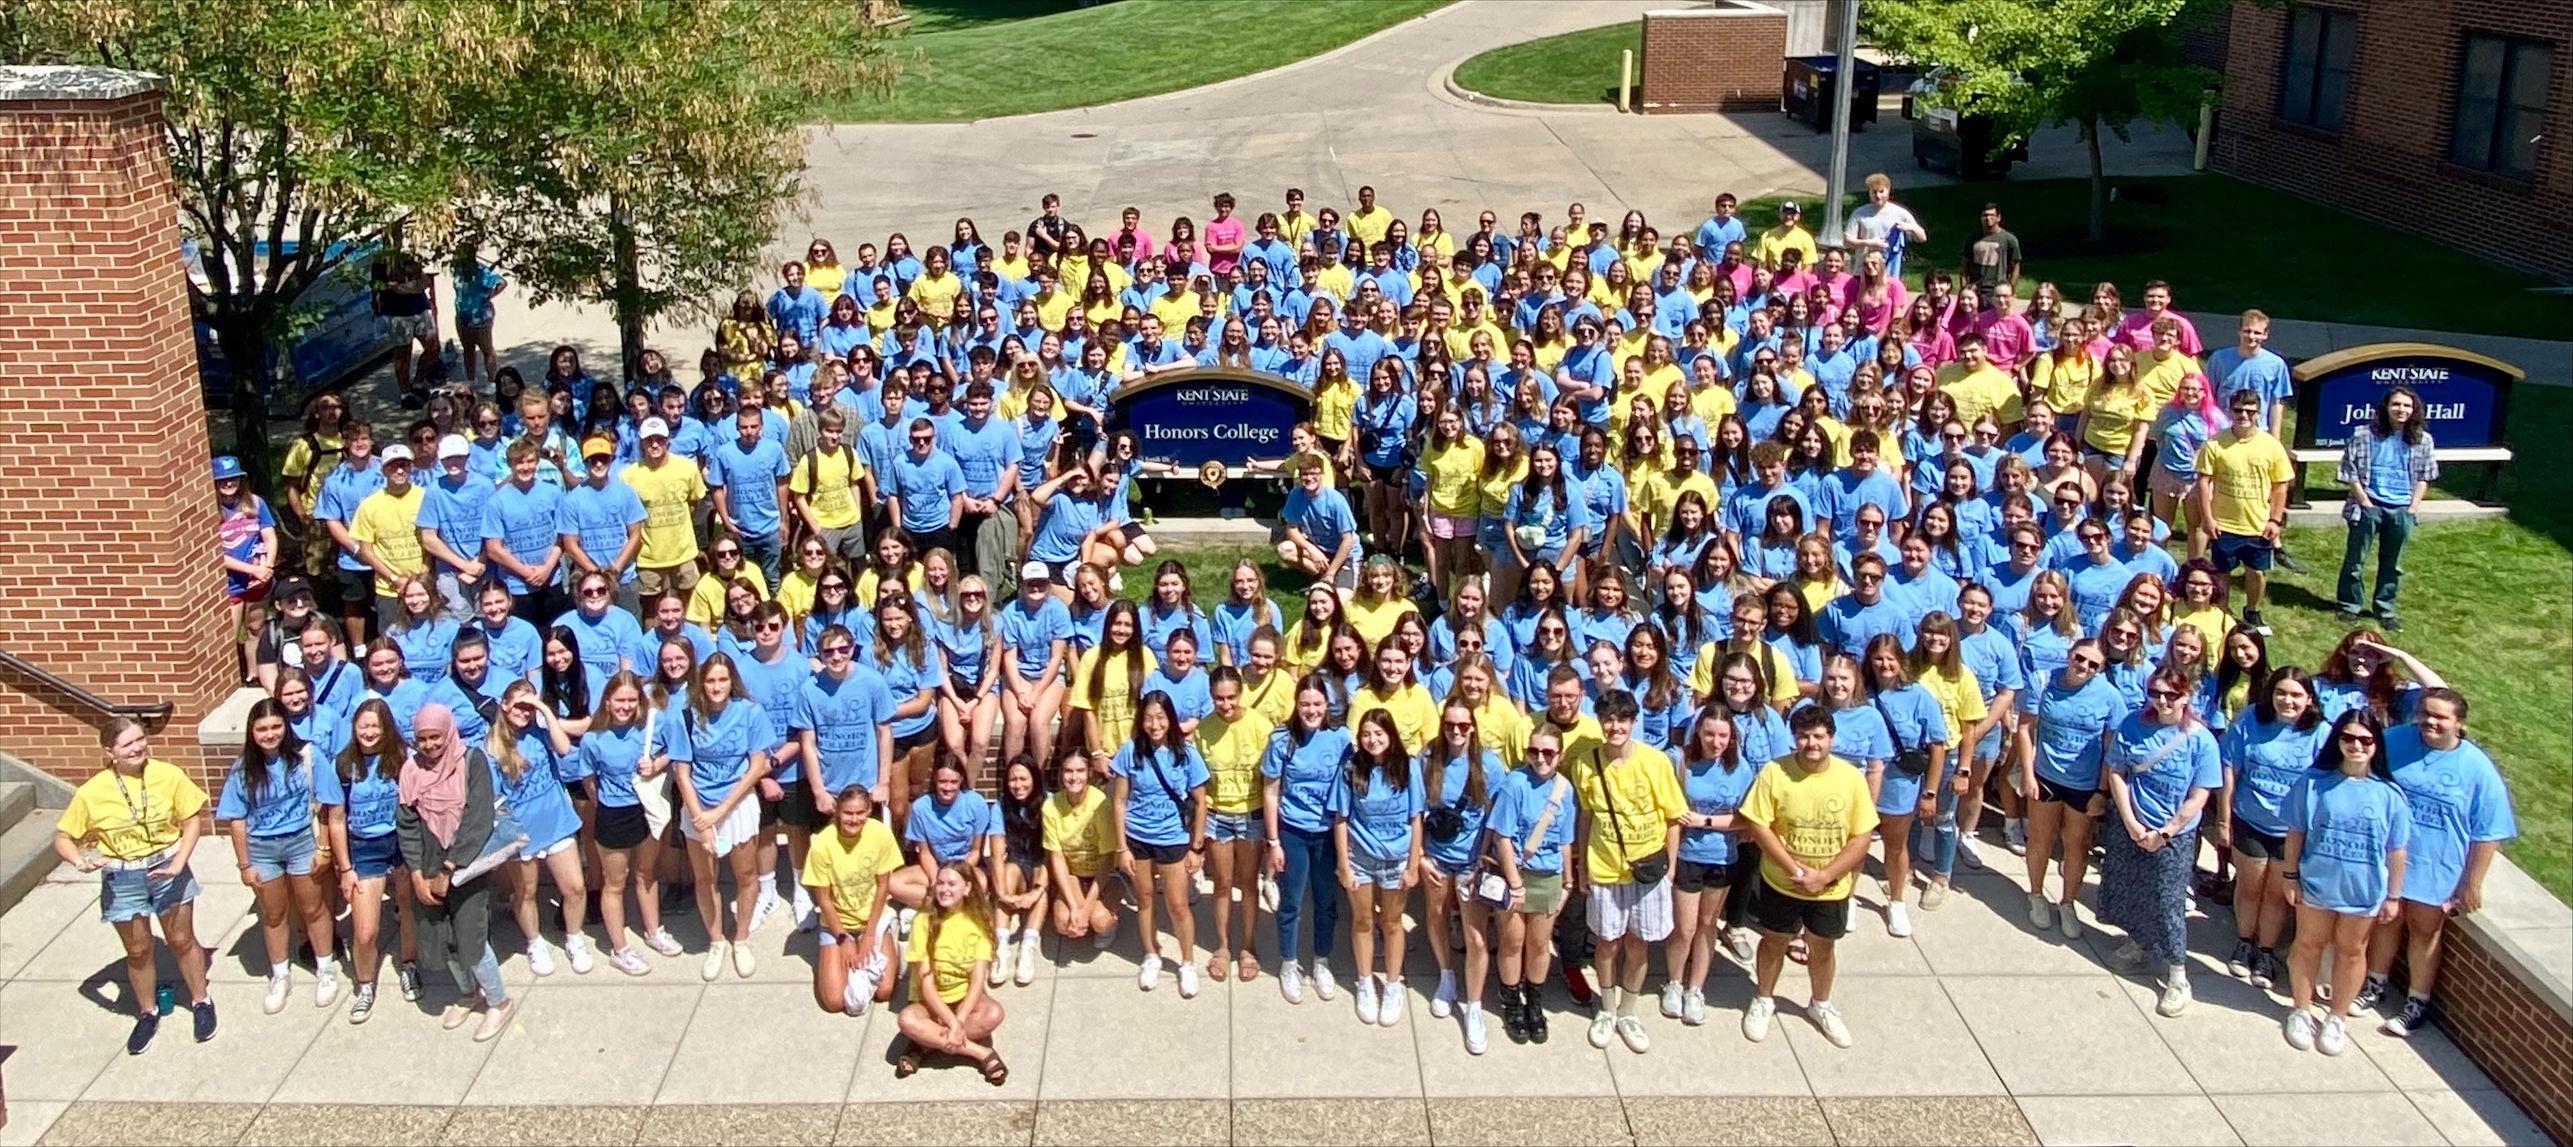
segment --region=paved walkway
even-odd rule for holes
[[[503,968],[524,1009],[507,1034],[487,1045],[437,1028],[432,1011],[388,997],[365,1028],[312,1006],[307,974],[283,1015],[259,1013],[265,957],[223,845],[200,850],[200,934],[214,945],[222,1034],[208,1046],[189,1043],[182,1014],[142,1058],[123,1055],[122,960],[111,931],[96,921],[94,881],[64,872],[0,920],[0,1040],[12,1120],[0,1143],[709,1143],[1707,1143],[2532,1143],[2544,1138],[2442,1035],[2405,1042],[2364,1031],[2341,1059],[2290,1050],[2277,1035],[2283,1006],[2198,960],[2199,1005],[2176,1021],[2154,1017],[2151,985],[2106,972],[2098,930],[2072,945],[2027,929],[2016,878],[1968,872],[1946,908],[1917,916],[1917,936],[1894,941],[1866,911],[1844,951],[1839,1001],[1857,1037],[1853,1049],[1833,1049],[1790,1007],[1766,1044],[1744,1042],[1736,1025],[1751,984],[1729,961],[1710,983],[1710,1023],[1696,1030],[1652,1016],[1650,1055],[1592,1050],[1558,990],[1552,1043],[1512,1046],[1495,1030],[1487,1057],[1468,1057],[1454,1021],[1430,1019],[1421,994],[1436,978],[1416,943],[1408,1019],[1396,1029],[1360,1028],[1342,1000],[1286,1005],[1269,975],[1249,985],[1209,983],[1197,999],[1136,991],[1132,926],[1109,954],[1050,945],[1038,980],[996,993],[1011,1015],[998,1037],[1014,1076],[997,1091],[958,1068],[895,1081],[886,1060],[895,1025],[881,1010],[859,1020],[819,1013],[808,993],[812,941],[775,922],[757,936],[758,974],[703,985],[690,955],[631,980],[607,968],[534,980],[514,953]],[[2192,921],[2197,952],[2223,952],[2231,929],[2224,918]],[[683,916],[672,931],[697,949],[697,921]],[[1788,998],[1805,993],[1791,968]]]

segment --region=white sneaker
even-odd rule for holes
[[[661,956],[674,958],[684,954],[684,948],[668,931],[665,926],[652,930],[645,938],[645,945]]]
[[[1682,1022],[1689,1026],[1701,1026],[1705,1021],[1705,1001],[1703,990],[1698,988],[1688,988],[1683,990],[1681,1013]]]
[[[2025,819],[2012,819],[2005,825],[2005,840],[2008,848],[2014,855],[2025,856],[2028,846],[2028,834]]]
[[[2313,1045],[2326,1056],[2340,1056],[2346,1052],[2348,1044],[2345,1022],[2339,1015],[2323,1019]]]
[[[1337,992],[1337,983],[1325,960],[1318,957],[1312,969],[1312,983],[1316,996],[1324,1002],[1333,1001]]]
[[[1111,594],[1121,593],[1123,584],[1121,572],[1112,570],[1109,577],[1108,589]]]
[[[758,896],[755,902],[752,917],[751,930],[755,932],[763,926],[766,921],[785,908],[784,902],[772,892]]]
[[[1644,1054],[1650,1049],[1650,1038],[1639,1017],[1633,1016],[1622,1016],[1617,1019],[1615,1026],[1616,1033],[1630,1051],[1636,1054]]]
[[[2028,897],[2027,919],[2032,926],[2041,932],[2051,929],[2054,924],[2052,904],[2041,895],[2032,892]]]
[[[2283,1026],[2285,1040],[2293,1049],[2301,1051],[2312,1050],[2318,1042],[2320,1025],[2312,1011],[2300,1009],[2292,1012],[2286,1019]]]
[[[720,980],[728,952],[729,945],[725,940],[718,939],[711,941],[701,963],[701,979],[707,982]]]
[[[996,988],[1004,985],[1008,980],[1014,961],[1012,945],[1013,935],[1005,932],[996,940],[995,952],[988,965],[987,976],[987,986]]]
[[[1379,1022],[1380,1010],[1376,987],[1376,978],[1372,974],[1360,976],[1353,989],[1353,997],[1357,1016],[1362,1025],[1374,1026]]]
[[[1677,1019],[1682,1017],[1682,1003],[1686,989],[1678,980],[1665,981],[1661,989],[1659,1002],[1661,1014],[1666,1018]]]
[[[1403,1018],[1407,1002],[1407,992],[1401,980],[1387,980],[1382,982],[1379,991],[1378,1021],[1382,1026],[1391,1027],[1399,1025]]]
[[[2193,1001],[2193,994],[2187,978],[2167,979],[2162,988],[2156,1006],[2156,1013],[2166,1018],[2177,1017],[2185,1012]]]
[[[336,1000],[340,987],[340,978],[338,972],[325,957],[318,972],[314,994],[314,1005],[319,1008],[329,1008]]]
[[[1776,1012],[1776,1006],[1773,997],[1763,995],[1754,997],[1747,1006],[1741,1022],[1741,1032],[1750,1042],[1764,1042],[1770,1033]]]
[[[1913,934],[1913,927],[1906,904],[1898,900],[1887,903],[1885,917],[1888,936],[1905,939]]]
[[[1154,990],[1158,983],[1161,970],[1161,959],[1155,954],[1148,953],[1142,959],[1138,975],[1138,983],[1140,990],[1147,992]]]
[[[1199,989],[1199,968],[1192,962],[1182,962],[1177,965],[1177,983],[1180,996],[1184,999],[1194,999]]]
[[[631,946],[617,949],[609,953],[607,960],[611,967],[627,975],[637,977],[647,975],[652,971],[651,966]]]
[[[569,968],[577,975],[588,975],[594,968],[594,950],[589,939],[582,935],[576,935],[567,939],[564,950]]]
[[[755,953],[747,942],[736,942],[731,949],[731,962],[738,976],[747,979],[753,975],[756,965]]]
[[[1604,998],[1596,1008],[1588,1026],[1588,1040],[1594,1048],[1605,1049],[1616,1038],[1617,1016],[1607,1007]]]
[[[1026,933],[1021,937],[1013,980],[1018,986],[1030,985],[1038,973],[1042,942],[1040,934]]]
[[[1301,965],[1289,961],[1284,966],[1279,976],[1282,997],[1290,1004],[1299,1004],[1303,1002],[1305,976]]]
[[[1950,884],[1934,880],[1925,887],[1919,897],[1918,904],[1924,911],[1935,911],[1942,907],[1949,894]]]
[[[1456,997],[1456,976],[1453,970],[1441,970],[1429,1007],[1430,1013],[1434,1018],[1446,1019],[1453,1014]]]
[[[271,973],[267,990],[263,999],[263,1011],[267,1014],[276,1015],[284,1009],[291,985],[291,972],[280,970]]]
[[[1839,1048],[1849,1048],[1853,1042],[1851,1034],[1836,1007],[1830,1000],[1813,1002],[1808,1014],[1815,1026],[1830,1043]]]
[[[1485,1054],[1488,1046],[1485,1025],[1485,1012],[1480,1006],[1468,1006],[1462,1013],[1465,1046],[1470,1055],[1479,1056]]]
[[[554,974],[555,967],[548,944],[540,938],[530,940],[526,951],[530,972],[539,978]]]
[[[2060,934],[2065,941],[2077,941],[2082,936],[2082,926],[2079,921],[2075,903],[2068,902],[2058,906],[2056,922]]]
[[[798,884],[792,901],[795,920],[795,930],[799,933],[811,933],[818,927],[817,911],[808,891],[802,886]]]

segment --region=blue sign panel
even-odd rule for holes
[[[2352,429],[2373,418],[2380,396],[2395,386],[2409,387],[2420,396],[2426,428],[2442,448],[2498,445],[2503,440],[2510,388],[2523,374],[2507,363],[2455,348],[2416,343],[2387,343],[2344,349],[2309,360],[2295,367],[2299,411],[2297,445],[2334,448],[2345,444]]]
[[[1155,376],[1113,394],[1109,430],[1132,430],[1138,437],[1141,458],[1191,468],[1210,460],[1238,468],[1254,457],[1273,458],[1288,454],[1291,428],[1310,418],[1313,404],[1308,392],[1280,377],[1241,369],[1210,368]]]

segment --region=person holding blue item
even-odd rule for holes
[[[2036,929],[2058,928],[2067,941],[2079,939],[2081,929],[2075,910],[2097,817],[2108,810],[2100,790],[2106,740],[2129,710],[2120,692],[2102,675],[2108,660],[2098,640],[2084,638],[2069,646],[2063,666],[2032,687],[2019,701],[2021,718],[2017,741],[2017,785],[2027,812],[2028,919]],[[2062,847],[2061,902],[2045,897],[2045,874],[2059,843]]]
[[[541,860],[562,899],[565,954],[575,974],[587,974],[593,966],[594,949],[583,931],[586,890],[580,847],[581,822],[566,788],[584,779],[582,759],[574,754],[572,739],[543,704],[535,686],[522,680],[510,684],[502,695],[485,747],[494,775],[496,793],[506,802],[528,837],[512,863],[512,908],[522,934],[527,938],[529,970],[541,978],[555,971],[551,953],[541,934],[537,898],[537,866]]]
[[[2297,939],[2290,953],[2291,1009],[2282,1029],[2290,1047],[2338,1056],[2347,1050],[2346,1024],[2364,984],[2371,932],[2381,924],[2398,926],[2405,910],[2399,892],[2405,879],[2414,822],[2403,790],[2395,783],[2384,747],[2386,729],[2371,712],[2355,709],[2340,716],[2312,769],[2299,778],[2286,796],[2288,865],[2294,870],[2286,893],[2298,916]],[[2334,947],[2329,1015],[2318,1023],[2311,1010],[2325,944]]]
[[[1352,993],[1361,1024],[1398,1025],[1406,1003],[1401,975],[1405,938],[1402,921],[1422,855],[1422,825],[1426,807],[1419,763],[1405,751],[1391,711],[1373,708],[1356,720],[1355,751],[1345,757],[1345,777],[1332,790],[1328,804],[1342,887],[1348,890],[1353,911],[1351,941],[1358,979]],[[1380,938],[1384,972],[1376,971]]]
[[[2394,780],[2403,790],[2413,822],[2404,875],[2398,883],[2404,903],[2400,922],[2380,922],[2370,942],[2368,979],[2356,995],[2353,1008],[2367,1010],[2383,995],[2394,959],[2402,953],[2408,967],[2408,995],[2399,1014],[2382,1025],[2382,1032],[2401,1038],[2430,1024],[2436,1014],[2431,1001],[2441,958],[2441,942],[2451,913],[2471,913],[2481,906],[2483,880],[2502,843],[2519,834],[2508,788],[2490,755],[2465,736],[2468,702],[2458,691],[2441,685],[2421,693],[2415,723],[2386,729],[2384,752]]]
[[[1332,1001],[1338,988],[1327,962],[1336,942],[1341,907],[1339,850],[1332,828],[1330,806],[1344,781],[1344,762],[1355,750],[1348,728],[1331,720],[1332,686],[1321,673],[1310,673],[1296,684],[1293,713],[1273,734],[1261,761],[1266,838],[1271,846],[1269,868],[1277,874],[1277,903],[1274,908],[1282,996],[1291,1004],[1301,1003],[1308,979],[1323,1002]],[[1310,970],[1298,957],[1306,948],[1297,941],[1309,900],[1313,921]],[[1569,822],[1562,835],[1569,840]]]
[[[1207,767],[1198,750],[1181,731],[1169,696],[1163,692],[1139,696],[1133,734],[1119,746],[1108,768],[1113,779],[1111,804],[1119,830],[1118,858],[1138,904],[1138,932],[1147,948],[1137,977],[1140,990],[1150,991],[1157,985],[1163,964],[1155,922],[1155,876],[1180,950],[1175,966],[1181,998],[1196,996],[1200,970],[1194,958],[1195,926],[1188,902],[1192,871],[1201,861],[1207,838],[1205,830]]]
[[[319,763],[309,745],[293,732],[283,702],[268,696],[253,704],[246,722],[248,743],[227,773],[216,804],[214,820],[227,827],[243,884],[253,889],[270,972],[262,1009],[272,1016],[284,1009],[290,984],[291,956],[290,912],[298,916],[316,961],[315,1006],[328,1008],[338,995],[339,979],[333,960],[336,947],[332,916],[315,861],[319,837],[314,808],[345,805],[345,796],[335,769]]]
[[[779,740],[763,706],[741,695],[737,668],[729,656],[718,653],[700,660],[691,676],[684,697],[660,720],[661,751],[673,765],[678,818],[695,878],[697,907],[710,938],[700,977],[710,982],[720,977],[728,951],[737,974],[746,979],[755,968],[755,957],[747,945],[758,891],[756,850],[759,816],[754,779],[767,775],[769,750]],[[734,917],[727,941],[714,862],[727,857],[735,883]]]
[[[2108,738],[2103,775],[2118,823],[2106,834],[2098,912],[2102,922],[2121,928],[2128,938],[2108,957],[2114,967],[2163,970],[2156,1013],[2168,1019],[2182,1014],[2194,999],[2187,975],[2187,915],[2197,852],[2197,832],[2203,809],[2223,783],[2217,740],[2193,709],[2195,667],[2166,666],[2148,679],[2145,706],[2123,718]]]

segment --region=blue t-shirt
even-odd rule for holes
[[[2409,849],[2413,822],[2402,789],[2370,775],[2351,777],[2339,772],[2309,772],[2299,778],[2285,800],[2291,828],[2304,834],[2297,862],[2300,894],[2305,904],[2343,914],[2364,914],[2376,912],[2392,893],[2389,852]]]
[[[1542,781],[1525,767],[1508,772],[1496,791],[1486,827],[1511,841],[1522,873],[1556,874],[1564,871],[1564,850],[1574,841],[1574,823],[1580,810],[1569,779],[1559,775]],[[1547,821],[1541,838],[1535,831],[1542,816]]]
[[[775,662],[761,662],[753,648],[735,657],[735,664],[740,676],[740,691],[759,704],[768,714],[773,732],[779,740],[769,748],[783,743],[792,728],[797,698],[804,680],[812,675],[811,660],[784,648]],[[794,770],[780,769],[781,779],[793,779]]]
[[[879,772],[878,727],[890,722],[896,703],[883,677],[871,665],[852,663],[847,678],[836,681],[827,674],[813,674],[799,684],[791,728],[797,731],[812,730],[824,789],[834,795],[851,785],[875,785]]]
[[[1313,544],[1327,553],[1336,552],[1344,537],[1357,533],[1357,523],[1346,496],[1338,490],[1327,486],[1317,494],[1308,494],[1299,483],[1288,495],[1280,516],[1281,524],[1300,529]],[[1364,545],[1353,545],[1349,561],[1354,563],[1359,557]]]
[[[2265,348],[2246,358],[2234,347],[2225,347],[2212,352],[2205,361],[2206,375],[2214,384],[2214,399],[2220,408],[2230,409],[2230,396],[2240,390],[2253,390],[2262,397],[2261,416],[2265,423],[2271,402],[2293,398],[2293,375],[2283,357]],[[2266,427],[2275,432],[2277,427]]]
[[[941,863],[968,859],[974,855],[978,840],[1000,831],[997,807],[976,791],[966,787],[952,800],[941,805],[934,792],[921,794],[913,800],[903,833],[905,844],[928,844],[934,857]]]
[[[1263,601],[1257,608],[1226,599],[1215,606],[1207,624],[1207,630],[1218,647],[1229,654],[1229,665],[1244,666],[1249,662],[1249,638],[1264,620],[1282,631],[1286,622],[1273,603]],[[1435,657],[1436,638],[1432,637],[1431,650]]]
[[[2290,826],[2287,802],[2290,789],[2312,770],[2319,750],[2330,733],[2329,725],[2318,721],[2312,729],[2298,730],[2292,723],[2260,721],[2255,712],[2248,711],[2225,732],[2219,743],[2220,760],[2235,778],[2231,811],[2243,825],[2272,836],[2283,836]]]
[[[1279,820],[1282,827],[1314,834],[1327,829],[1333,790],[1343,782],[1342,764],[1354,744],[1347,728],[1335,724],[1315,731],[1298,743],[1291,723],[1275,729],[1261,760],[1262,776],[1279,781]]]
[[[925,459],[907,451],[896,457],[890,469],[879,474],[886,494],[902,500],[901,526],[914,534],[944,530],[949,524],[950,498],[967,491],[964,477],[955,460],[940,451],[932,450]]]
[[[1185,675],[1173,677],[1165,663],[1159,664],[1144,676],[1136,695],[1138,700],[1154,693],[1162,693],[1170,698],[1177,719],[1184,722],[1203,718],[1213,710],[1209,677],[1202,668],[1192,666]]]
[[[570,838],[579,832],[581,824],[565,790],[566,770],[573,773],[576,780],[582,764],[576,755],[568,759],[556,755],[545,731],[531,727],[517,735],[515,747],[527,764],[514,782],[502,772],[498,759],[490,760],[496,795],[505,800],[529,838],[523,853],[540,850]]]
[[[1787,723],[1775,708],[1762,703],[1745,712],[1728,714],[1733,725],[1740,759],[1751,769],[1793,753],[1793,735]]]
[[[1762,768],[1746,757],[1729,770],[1717,761],[1694,762],[1683,767],[1680,774],[1681,788],[1692,812],[1705,815],[1720,815],[1735,812]],[[1724,865],[1732,863],[1738,844],[1731,833],[1714,829],[1682,828],[1679,859],[1701,865]]]
[[[478,618],[469,627],[484,636],[488,647],[490,675],[504,682],[527,678],[541,666],[544,638],[533,624],[515,616],[506,618],[498,630],[494,630]],[[594,687],[604,687],[604,677],[598,677]]]
[[[938,431],[938,449],[950,457],[958,468],[966,493],[975,497],[996,496],[1002,475],[1022,463],[1014,425],[1007,419],[987,417],[979,427],[970,425],[966,419],[957,419],[941,425]]]
[[[1830,518],[1835,533],[1854,531],[1859,508],[1869,505],[1879,506],[1888,522],[1900,522],[1906,518],[1906,495],[1900,482],[1880,468],[1861,476],[1851,469],[1836,470],[1823,480],[1819,511]],[[1765,521],[1765,505],[1761,517]]]
[[[1863,656],[1866,646],[1879,634],[1894,634],[1907,651],[1917,638],[1909,611],[1888,592],[1880,592],[1879,600],[1873,604],[1861,603],[1853,592],[1827,602],[1816,618],[1817,628],[1823,641],[1854,656]]]
[[[1206,615],[1192,604],[1183,609],[1166,609],[1155,600],[1139,607],[1140,641],[1156,660],[1167,660],[1167,644],[1171,633],[1181,629],[1187,629],[1196,640],[1201,657],[1211,656],[1214,646]]]
[[[557,533],[575,536],[582,550],[594,561],[612,561],[626,545],[629,528],[644,523],[649,516],[634,488],[623,482],[611,480],[603,490],[584,483],[570,488],[560,503]],[[632,582],[638,575],[637,566],[630,560],[619,572],[621,582]]]
[[[2051,679],[2042,689],[2031,690],[2025,710],[2034,714],[2037,777],[2069,790],[2099,789],[2104,738],[2129,711],[2123,695],[2103,676],[2095,676],[2079,688],[2069,689]]]
[[[645,725],[640,722],[629,728],[619,729],[602,722],[592,726],[581,738],[576,748],[580,769],[592,778],[596,799],[602,807],[625,808],[640,804],[635,789],[637,767],[649,747],[645,739]]]
[[[2217,790],[2222,785],[2222,771],[2216,737],[2202,725],[2153,725],[2140,712],[2127,715],[2110,737],[2106,765],[2125,778],[2137,819],[2149,828],[2165,825],[2178,813],[2193,789]],[[2204,811],[2188,820],[2182,832],[2195,830]]]
[[[602,680],[615,672],[629,652],[643,646],[642,628],[631,613],[610,607],[593,617],[579,609],[570,610],[555,618],[552,624],[569,630],[573,633],[586,674]],[[657,669],[657,660],[639,662],[647,674]],[[652,655],[657,658],[657,646],[655,642]]]
[[[1560,508],[1552,490],[1542,490],[1532,499],[1525,481],[1512,484],[1506,506],[1506,521],[1512,528],[1533,526],[1539,528],[1542,539],[1528,556],[1535,559],[1541,553],[1559,555],[1575,528],[1586,529],[1595,525],[1587,492],[1582,484],[1567,474],[1563,478],[1563,498]]]
[[[699,720],[683,699],[676,699],[659,724],[665,750],[674,763],[686,762],[697,801],[710,808],[728,797],[734,785],[747,778],[750,754],[765,751],[778,741],[765,709],[755,702],[736,696],[711,720]]]
[[[1418,762],[1414,759],[1403,764],[1408,779],[1398,789],[1380,766],[1370,771],[1363,792],[1346,783],[1334,787],[1329,812],[1347,824],[1348,844],[1353,853],[1383,862],[1408,858],[1417,821],[1426,807]]]
[[[936,645],[931,643],[924,645],[924,660],[916,661],[899,649],[893,650],[885,663],[877,667],[896,706],[909,704],[920,692],[940,690],[946,683],[944,664]],[[937,706],[935,701],[916,715],[891,718],[891,728],[898,739],[914,736],[930,727],[937,718]]]
[[[341,805],[346,799],[335,770],[313,753],[296,762],[269,761],[266,779],[255,794],[249,791],[240,763],[236,762],[226,777],[217,802],[217,821],[247,821],[249,835],[260,838],[284,837],[307,831],[314,825],[312,804]]]
[[[2478,746],[2462,739],[2456,748],[2435,751],[2424,744],[2417,726],[2404,725],[2385,730],[2384,747],[2395,781],[2405,793],[2412,825],[2402,897],[2415,903],[2446,904],[2465,876],[2466,857],[2470,843],[2506,841],[2518,835],[2508,790],[2494,761]]]
[[[1072,629],[1068,607],[1059,599],[1048,595],[1033,612],[1025,607],[1024,599],[1016,598],[997,612],[997,620],[1002,649],[1012,652],[1015,669],[1020,679],[1035,684],[1043,684],[1036,680],[1053,656],[1053,642],[1070,640]]]
[[[413,624],[388,628],[386,634],[401,651],[406,670],[411,678],[426,687],[444,680],[447,675],[454,639],[459,630],[458,622],[439,618]]]
[[[476,559],[481,551],[485,507],[494,497],[495,487],[487,480],[469,473],[460,479],[451,480],[443,475],[425,484],[425,494],[418,513],[418,525],[432,529],[446,546],[467,559]],[[440,573],[453,573],[455,568],[432,556],[431,561]]]
[[[484,505],[479,537],[485,541],[497,540],[517,560],[527,565],[539,565],[548,551],[558,544],[560,507],[565,495],[561,487],[538,479],[522,490],[513,483],[501,483]],[[530,592],[530,584],[506,567],[493,562],[492,569],[514,596]],[[558,563],[552,580],[559,580],[563,569]]]
[[[353,469],[344,463],[334,467],[323,477],[315,494],[313,517],[317,521],[336,521],[347,527],[359,504],[370,494],[382,489],[385,483],[380,467],[372,458],[363,469]],[[352,572],[363,572],[372,569],[350,549],[342,549],[337,558],[337,568]]]
[[[1056,567],[1078,560],[1081,541],[1104,522],[1101,505],[1095,498],[1078,497],[1058,491],[1046,500],[1029,548],[1029,557]]]
[[[1862,770],[1890,761],[1894,753],[1892,737],[1884,714],[1864,700],[1850,707],[1830,710],[1834,721],[1833,753],[1859,766]],[[1826,704],[1820,698],[1799,702],[1799,707]]]
[[[705,485],[726,490],[725,498],[733,520],[745,533],[757,539],[775,536],[782,522],[777,483],[789,475],[790,465],[783,447],[764,433],[755,445],[745,450],[737,434],[728,438],[708,450]]]
[[[373,840],[388,836],[396,830],[399,764],[395,763],[390,776],[378,776],[377,757],[362,755],[356,763],[353,777],[342,783],[345,813],[349,833],[352,837]],[[316,769],[330,768],[329,764],[317,760]],[[335,770],[332,778],[339,780]]]
[[[1130,740],[1121,746],[1109,766],[1110,775],[1129,779],[1126,797],[1126,832],[1133,843],[1160,848],[1188,843],[1190,827],[1181,803],[1189,798],[1190,791],[1206,784],[1210,773],[1196,747],[1184,743],[1177,754],[1167,747],[1156,747],[1138,761],[1135,742]]]
[[[1482,829],[1490,801],[1499,790],[1507,771],[1496,751],[1485,748],[1472,768],[1462,761],[1450,761],[1444,769],[1438,794],[1423,793],[1424,800],[1438,807],[1453,808],[1460,816],[1457,833],[1444,839],[1425,835],[1423,842],[1425,856],[1450,871],[1463,871],[1481,853]],[[1479,770],[1483,778],[1484,804],[1477,804],[1464,799],[1469,778]],[[1426,781],[1428,756],[1426,752],[1414,762],[1415,775]]]

